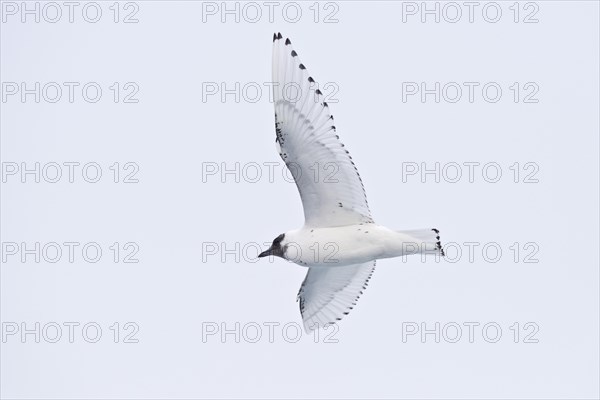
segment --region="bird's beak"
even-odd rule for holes
[[[273,250],[270,247],[269,249],[259,254],[258,257],[260,258],[272,255]]]

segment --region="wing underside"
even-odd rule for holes
[[[366,198],[364,187],[353,160],[337,135],[333,117],[323,95],[314,79],[309,75],[305,66],[300,62],[298,54],[292,48],[290,41],[278,34],[274,36],[273,53],[273,85],[275,113],[276,141],[279,154],[294,177],[301,197],[307,226],[330,227],[373,222]]]
[[[375,260],[367,263],[338,267],[325,268],[313,267],[309,269],[298,294],[298,298],[304,326],[306,332],[321,328],[328,324],[333,324],[340,320],[352,310],[366,287],[375,269]]]

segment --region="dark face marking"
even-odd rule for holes
[[[263,252],[258,255],[259,258],[271,255],[276,256],[283,258],[284,258],[285,247],[282,247],[281,244],[285,236],[285,234],[280,234],[279,236],[274,239],[272,244],[270,248],[267,250]]]
[[[274,239],[272,246],[279,246],[282,240],[284,239],[285,235],[285,234],[281,233],[278,237]]]

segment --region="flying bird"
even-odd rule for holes
[[[302,201],[305,219],[304,227],[280,234],[273,241],[269,249],[259,254],[259,257],[277,256],[309,268],[297,297],[306,332],[336,323],[352,310],[374,272],[376,260],[413,254],[431,254],[444,255],[437,229],[430,228],[406,231],[398,231],[376,224],[372,218],[363,184],[353,159],[339,138],[330,109],[316,83],[292,46],[290,40],[278,33],[273,35],[272,77],[275,114],[276,149],[294,178]]]

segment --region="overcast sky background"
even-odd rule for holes
[[[294,24],[294,6],[277,5],[270,23],[267,8],[261,1],[262,18],[253,24],[254,11],[240,4],[240,23],[230,14],[221,22],[221,3],[179,2],[120,3],[117,24],[111,2],[101,3],[102,15],[98,23],[85,22],[79,5],[70,24],[66,5],[58,23],[25,21],[4,1],[1,31],[1,155],[5,174],[12,166],[63,165],[59,183],[35,182],[32,175],[5,175],[1,195],[3,258],[1,273],[1,318],[3,325],[0,395],[7,398],[390,397],[598,398],[599,394],[599,284],[598,221],[599,75],[598,2],[542,1],[520,6],[517,24],[512,2],[500,3],[502,14],[497,23],[486,22],[480,4],[469,23],[467,6],[457,23],[450,8],[437,24],[432,16],[410,15],[411,5],[395,2],[337,2],[330,6],[301,3],[302,17]],[[394,229],[437,227],[453,261],[382,259],[358,306],[339,325],[330,342],[306,334],[290,344],[301,321],[296,295],[307,270],[279,259],[254,261],[257,250],[282,232],[302,226],[304,213],[294,184],[283,179],[284,167],[274,148],[273,109],[265,82],[271,81],[271,36],[275,30],[289,38],[313,77],[326,87],[337,129],[359,168],[375,221]],[[403,82],[459,83],[464,95],[457,103],[414,95],[403,101]],[[66,251],[56,263],[21,256],[23,242],[30,249],[36,244],[79,242],[72,264]],[[15,86],[60,82],[64,95],[56,103],[8,94]],[[408,165],[431,168],[438,162],[442,166],[462,165],[462,179],[452,184],[452,176],[402,176]],[[236,102],[234,95],[202,95],[208,83],[263,89],[257,101],[253,92]],[[437,344],[433,335],[402,337],[408,322],[431,329],[448,327]],[[233,329],[237,321],[249,336],[202,336],[208,325]],[[12,326],[34,328],[36,321],[47,328],[37,344],[34,335],[7,335]],[[98,243],[103,255],[97,263],[85,262],[80,249],[88,242]],[[85,182],[80,169],[86,163],[98,163],[103,175],[97,183]],[[96,104],[83,99],[80,88],[93,81],[103,89]],[[87,343],[80,329],[87,323],[96,323],[103,331],[97,343]],[[495,104],[482,98],[481,87],[495,81],[503,93]],[[499,165],[503,176],[492,184],[495,173],[482,176],[483,164]],[[493,344],[494,328],[484,337],[482,325],[501,326],[502,336]],[[128,161],[139,182],[124,184]],[[472,104],[463,82],[478,82]],[[65,162],[80,162],[71,184]],[[248,341],[255,323],[263,328],[257,343]],[[53,324],[62,325],[62,338],[51,344]],[[221,175],[223,166],[232,169],[240,165],[239,183],[234,174]],[[138,263],[123,263],[124,256],[137,249]],[[63,82],[76,82],[72,104]],[[537,103],[524,103],[524,96],[537,88]],[[67,322],[80,323],[70,344]],[[462,336],[452,344],[453,324],[462,326]],[[137,88],[136,103],[123,103],[124,96]],[[480,163],[469,183],[467,163]],[[478,323],[471,344],[466,322]],[[135,326],[137,343],[122,343]],[[219,173],[202,177],[205,169],[217,165]],[[271,344],[266,324],[277,323]],[[261,166],[261,178],[254,182],[254,162]],[[520,95],[516,104],[511,86],[517,81]],[[265,163],[276,162],[272,182]],[[114,322],[119,322],[119,343],[114,343]],[[114,184],[114,163],[119,162],[119,182]],[[472,260],[468,254],[470,241],[477,243]],[[226,255],[223,248],[234,249],[239,242],[239,253]],[[131,12],[138,23],[121,22]],[[212,242],[217,254],[203,253]],[[113,242],[121,249],[115,263]],[[538,23],[522,22],[530,14]],[[494,248],[503,251],[496,263]]]

